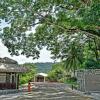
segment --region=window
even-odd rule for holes
[[[6,82],[9,83],[10,83],[10,73],[6,73]]]
[[[5,83],[6,79],[6,74],[0,73],[0,83]]]

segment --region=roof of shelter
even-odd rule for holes
[[[14,60],[7,57],[3,57],[5,58],[0,58],[0,63],[11,64],[18,64],[17,61]]]
[[[18,65],[17,61],[13,60],[9,58],[5,57],[6,58],[0,58],[0,72],[22,72],[20,73],[25,72],[27,72],[27,69],[24,67]]]
[[[46,77],[49,76],[45,73],[37,73],[36,76],[42,76]]]

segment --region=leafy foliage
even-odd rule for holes
[[[27,57],[31,56],[34,58],[38,58],[39,56],[39,52],[37,48],[38,45],[40,47],[46,43],[47,43],[45,39],[46,38],[52,40],[50,39],[54,40],[57,39],[57,35],[61,34],[62,33],[66,34],[70,33],[69,34],[77,32],[82,32],[88,34],[86,33],[93,34],[99,36],[100,36],[99,32],[100,30],[99,25],[100,25],[99,21],[99,17],[100,11],[99,13],[100,5],[99,0],[87,0],[87,2],[83,0],[77,1],[79,0],[71,0],[69,1],[63,0],[19,0],[15,1],[17,0],[10,1],[12,0],[1,0],[0,5],[0,19],[5,20],[9,25],[10,23],[10,27],[5,27],[3,30],[2,38],[4,43],[8,48],[12,55],[14,54],[16,55],[23,54],[27,56]],[[41,35],[37,34],[35,36],[31,34],[28,36],[25,35],[25,32],[30,29],[37,24],[40,26],[36,29],[38,29],[36,33],[41,33],[39,34]],[[48,35],[47,32],[47,31],[49,31]],[[47,36],[45,37],[45,33]],[[38,39],[39,41],[36,40]],[[43,39],[42,41],[40,40]],[[20,49],[20,53],[19,51]]]
[[[34,76],[36,73],[36,68],[34,64],[28,63],[26,63],[21,66],[24,66],[29,69],[29,72],[22,74],[20,81],[20,84],[24,84],[27,83],[34,78]]]
[[[100,62],[98,62],[92,59],[88,59],[85,63],[84,61],[83,67],[84,65],[84,68],[89,69],[100,69]]]
[[[48,77],[49,81],[54,82],[64,82],[64,77],[65,79],[64,75],[65,77],[65,70],[62,64],[63,63],[58,63],[53,65],[51,70],[48,74]]]

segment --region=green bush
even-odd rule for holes
[[[25,84],[29,82],[29,81],[33,79],[36,72],[36,70],[34,64],[28,63],[22,65],[30,70],[26,73],[23,73],[21,76],[20,80],[20,84]]]
[[[63,67],[58,64],[55,64],[52,68],[52,69],[48,74],[48,79],[49,81],[58,82],[63,82],[64,75],[64,71],[65,71]]]
[[[75,77],[71,77],[66,80],[65,81],[66,84],[69,84],[75,86],[77,85],[77,78]]]
[[[69,80],[73,82],[76,82],[77,80],[77,78],[75,77],[70,77]]]
[[[100,61],[97,61],[93,59],[88,59],[83,63],[83,67],[87,69],[100,69]]]

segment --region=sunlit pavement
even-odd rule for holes
[[[22,92],[14,94],[1,95],[0,98],[0,100],[95,100],[89,97],[83,96],[82,96],[78,94],[74,93],[68,89],[69,90],[63,90],[55,88],[50,88],[52,87],[48,88],[39,88],[35,89],[31,92],[30,93],[26,92]]]

